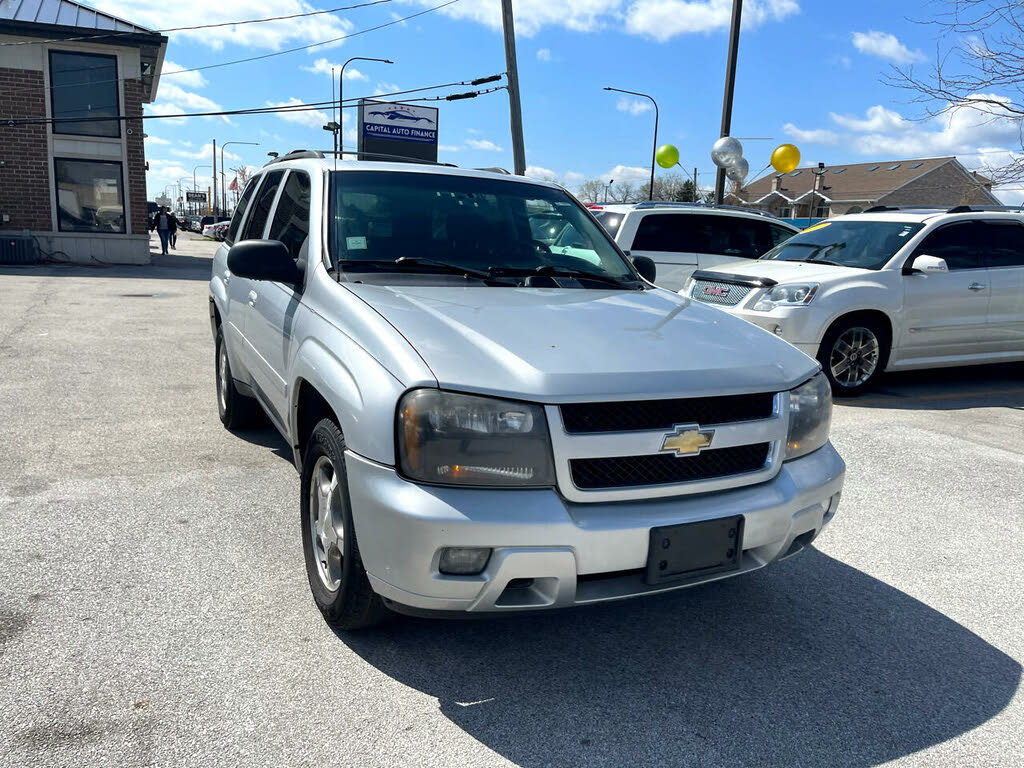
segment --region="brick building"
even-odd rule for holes
[[[143,120],[130,119],[142,115],[143,104],[154,101],[168,38],[71,0],[0,0],[0,230],[32,232],[42,250],[79,262],[149,263]]]
[[[801,168],[787,174],[771,173],[752,182],[729,195],[740,204],[765,210],[781,218],[807,221],[808,216],[814,219],[860,211],[875,205],[914,207],[950,207],[958,205],[1001,205],[1000,201],[992,194],[992,181],[966,169],[955,157],[942,157]]]

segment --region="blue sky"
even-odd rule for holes
[[[517,39],[529,172],[555,176],[574,189],[583,178],[644,180],[650,161],[653,115],[645,101],[635,102],[601,90],[606,85],[653,94],[660,107],[659,143],[675,143],[688,172],[697,166],[702,184],[713,183],[709,149],[718,134],[731,0],[516,0]],[[732,135],[773,139],[744,142],[752,177],[767,164],[771,148],[785,140],[797,144],[805,162],[829,164],[955,154],[972,169],[1000,163],[1021,148],[1020,126],[1007,120],[985,121],[963,109],[950,117],[922,121],[908,94],[880,81],[894,63],[927,68],[934,57],[936,27],[914,23],[936,12],[928,0],[844,3],[803,0],[745,0]],[[490,75],[505,70],[498,0],[460,0],[447,8],[336,44],[248,63],[163,78],[151,115],[253,107],[330,99],[330,66],[353,56],[391,58],[395,65],[356,61],[347,69],[346,98]],[[227,165],[262,165],[268,151],[329,146],[330,135],[320,128],[327,115],[306,114],[153,120],[147,124],[150,198],[177,177],[191,178],[194,166],[209,162],[209,141],[256,141],[259,147],[231,145]],[[201,66],[303,45],[375,26],[438,4],[442,0],[396,0],[372,7],[292,21],[171,34],[165,71]],[[466,166],[512,166],[507,99],[503,91],[473,100],[440,104],[440,159]],[[92,0],[96,6],[153,29],[294,13],[346,4],[329,0],[219,0],[216,4],[187,0],[159,6],[148,0]],[[209,183],[209,169],[196,171],[201,185]],[[349,128],[345,146],[354,146],[354,132]]]

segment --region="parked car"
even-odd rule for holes
[[[753,571],[804,549],[837,511],[846,467],[828,440],[832,395],[818,363],[768,332],[651,284],[653,263],[643,256],[629,259],[577,201],[556,184],[451,167],[322,159],[319,152],[295,152],[270,162],[247,184],[213,265],[209,304],[219,416],[228,429],[243,428],[261,410],[287,441],[300,474],[300,538],[313,599],[328,622],[344,630],[370,626],[391,612],[485,614],[564,607],[657,593]],[[537,209],[573,228],[589,257],[563,254],[537,240],[529,219]]]
[[[217,240],[224,240],[224,237],[229,225],[229,221],[220,221],[204,227],[202,232],[203,236]]]
[[[836,217],[808,228],[752,263],[696,272],[683,293],[698,301],[712,304],[774,333],[820,361],[836,395],[856,396],[872,385],[883,372],[1024,359],[1024,214],[1007,210],[984,210],[959,207],[944,211],[903,211],[892,209]]]
[[[727,206],[712,206],[703,204],[662,202],[655,201],[632,204],[588,205],[594,215],[613,236],[620,248],[635,256],[640,255],[653,259],[657,267],[659,286],[675,291],[680,290],[693,271],[726,264],[745,263],[757,258],[797,232],[797,228],[764,212]]]
[[[230,221],[230,217],[222,215],[212,216],[214,215],[208,215],[200,218],[197,231],[205,234],[206,227],[218,222]]]

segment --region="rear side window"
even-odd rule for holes
[[[614,239],[624,218],[624,214],[607,211],[594,212],[595,216],[609,234]]]
[[[293,258],[297,260],[306,241],[310,226],[310,178],[305,172],[291,171],[282,191],[269,232],[269,238],[284,243]]]
[[[733,257],[755,259],[770,250],[773,246],[768,222],[740,217],[720,216],[702,216],[701,219],[707,219],[708,242],[705,250],[698,250],[698,252]]]
[[[261,239],[279,186],[284,175],[284,171],[276,171],[266,174],[264,182],[259,189],[258,193],[254,199],[252,212],[246,223],[242,239]]]
[[[942,227],[926,237],[918,247],[914,255],[928,255],[945,260],[949,271],[981,268],[982,265],[981,252],[985,236],[984,227],[978,222],[963,222]]]
[[[225,240],[229,245],[233,243],[238,232],[239,227],[254,191],[259,182],[260,177],[255,177],[249,181],[237,203],[233,214]],[[213,224],[216,220],[214,216],[208,216],[203,218],[203,225]]]
[[[698,219],[703,217],[681,214],[647,214],[641,219],[632,246],[633,250],[657,252],[706,252],[700,245],[708,240],[706,236],[702,237],[698,230],[700,229]]]
[[[986,222],[984,227],[986,235],[984,242],[983,252],[984,266],[991,267],[1024,266],[1024,226],[1016,222]]]

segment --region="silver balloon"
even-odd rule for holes
[[[732,137],[722,137],[715,142],[711,151],[711,158],[715,165],[726,170],[742,158],[743,150],[742,145],[739,140]]]
[[[749,166],[748,161],[741,156],[734,164],[726,168],[726,175],[729,180],[736,182],[742,183],[749,173]]]

